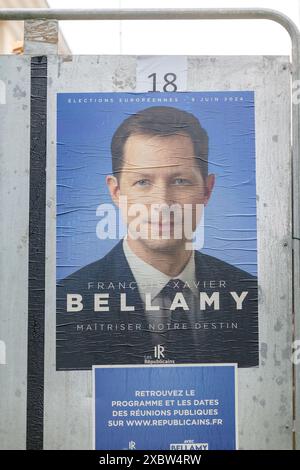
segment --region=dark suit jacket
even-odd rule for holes
[[[116,364],[144,364],[144,356],[153,357],[154,348],[153,333],[149,329],[149,324],[138,289],[113,289],[97,290],[97,283],[123,283],[127,285],[136,282],[126,259],[121,241],[103,258],[84,267],[61,281],[57,285],[57,370],[78,369],[90,369],[93,365]],[[216,291],[220,291],[220,311],[214,310],[212,306],[196,314],[198,323],[202,325],[198,331],[196,342],[190,330],[170,330],[164,333],[166,347],[165,359],[181,363],[220,363],[237,362],[240,367],[258,366],[258,328],[257,279],[248,273],[218,259],[195,251],[196,278],[200,281],[199,290],[204,291],[209,295]],[[84,307],[81,312],[67,313],[66,296],[68,294],[82,294]],[[94,312],[94,293],[105,292],[110,294],[109,304],[110,312]],[[239,296],[242,291],[249,291],[243,303],[243,310],[236,310],[236,304],[229,292],[236,291]],[[121,291],[127,293],[127,305],[135,305],[135,312],[120,312],[120,295]],[[201,281],[226,281],[226,288],[202,288]],[[173,321],[183,321],[182,312],[172,312]],[[88,289],[88,282],[93,282],[96,288]],[[135,324],[141,325],[141,330],[135,330]],[[134,325],[132,330],[127,329],[128,324]],[[119,329],[120,325],[126,325],[125,329]],[[112,325],[112,330],[107,329],[108,325]]]

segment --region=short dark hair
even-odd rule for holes
[[[121,172],[123,165],[123,157],[124,147],[127,140],[131,135],[147,135],[160,136],[183,135],[190,137],[193,144],[196,161],[204,178],[208,176],[208,136],[206,131],[202,127],[198,119],[192,114],[183,110],[174,107],[164,106],[153,106],[142,110],[125,119],[116,130],[112,138],[111,144],[112,164],[112,170],[115,177]]]

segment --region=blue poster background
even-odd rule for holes
[[[94,416],[95,450],[121,450],[125,449],[148,450],[190,450],[199,449],[199,444],[208,444],[208,450],[236,450],[236,414],[235,369],[234,365],[209,366],[201,365],[197,366],[175,366],[116,367],[108,368],[94,367],[94,401],[95,411]],[[148,406],[133,407],[128,403],[123,404],[128,406],[112,406],[112,401],[149,400],[158,400],[175,399],[175,403],[168,406]],[[170,390],[183,391],[183,396],[171,397],[135,397],[136,392],[147,391],[172,391]],[[128,416],[132,410],[158,410],[170,410],[171,416],[136,417]],[[187,416],[174,416],[175,410],[189,410],[193,413],[197,410],[218,409],[218,414]],[[144,425],[155,420],[175,420],[181,420],[182,424]],[[199,424],[193,425],[183,423],[183,420],[192,420],[209,419],[211,424],[207,425]],[[219,405],[203,406],[193,401],[200,400],[219,400]],[[122,416],[112,417],[112,410],[118,410]],[[214,420],[222,420],[222,424],[212,424]],[[113,420],[115,425],[108,426],[109,420]],[[191,400],[191,406],[186,405],[185,400]],[[189,395],[191,390],[195,390],[195,395]],[[127,417],[123,415],[127,411]]]
[[[166,102],[150,102],[163,96],[159,92],[137,93],[61,93],[57,95],[57,280],[60,280],[84,266],[103,257],[119,240],[99,240],[96,235],[96,226],[99,219],[95,216],[98,205],[111,202],[105,182],[105,176],[111,173],[111,160],[110,145],[112,136],[121,122],[131,114],[151,106],[174,106],[194,114],[209,135],[209,172],[216,174],[216,185],[209,203],[205,210],[205,241],[202,252],[223,260],[252,274],[257,275],[256,237],[255,137],[254,92],[250,91],[220,92],[190,92],[162,93]]]

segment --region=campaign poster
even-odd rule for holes
[[[95,366],[93,371],[94,387],[94,449],[99,450],[175,450],[179,451],[234,450],[238,449],[237,436],[237,418],[236,365],[209,365],[117,366]]]
[[[56,370],[88,370],[94,365],[237,363],[239,367],[254,367],[258,365],[257,234],[256,227],[255,124],[255,99],[253,91],[226,91],[198,92],[99,93],[58,93],[57,98],[57,307]]]

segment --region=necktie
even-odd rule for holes
[[[193,295],[189,287],[185,286],[185,284],[182,280],[178,279],[173,279],[168,282],[166,286],[162,289],[161,294],[165,299],[169,299],[169,309],[177,292],[181,294],[180,299],[183,297],[186,303],[190,309],[192,305],[192,301]],[[192,314],[191,310],[185,310],[182,306],[177,306],[176,309],[171,311],[171,324],[174,326],[175,323],[186,323],[188,328],[192,327],[190,319]]]
[[[181,293],[189,308],[191,308],[193,295],[191,291],[181,279],[171,279],[160,292],[159,296],[162,300],[162,317],[164,318],[165,328],[160,332],[153,333],[152,340],[154,345],[160,345],[165,347],[166,351],[170,352],[173,351],[178,351],[178,347],[180,347],[180,337],[183,333],[191,335],[191,344],[193,341],[193,335],[191,317],[192,313],[191,310],[186,310],[181,306],[176,307],[176,309],[171,311],[170,308],[177,293]],[[169,326],[167,329],[167,323]]]

